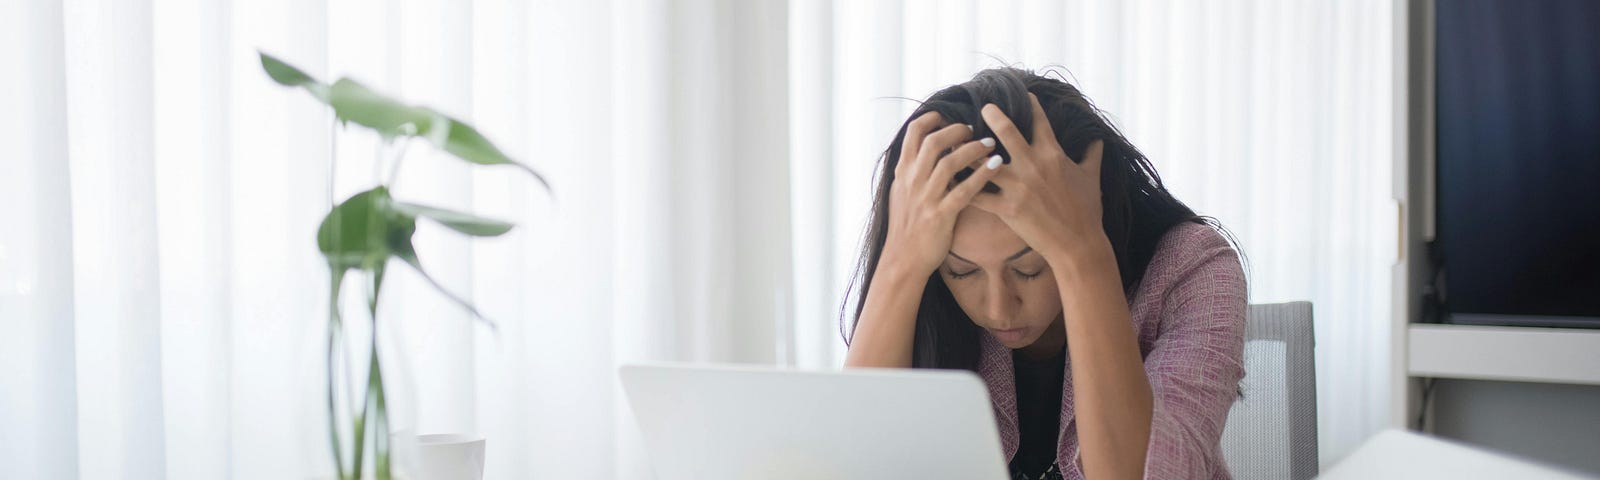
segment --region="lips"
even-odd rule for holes
[[[994,329],[989,329],[990,333],[1003,342],[1017,342],[1023,339],[1028,331],[1028,328],[1024,327],[1022,328],[1008,329],[1004,330]]]

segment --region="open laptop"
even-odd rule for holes
[[[1006,466],[986,386],[971,372],[892,369],[864,369],[818,372],[747,366],[627,365],[618,370],[625,390],[659,480],[784,479],[1007,479]]]

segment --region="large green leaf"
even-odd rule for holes
[[[397,202],[393,205],[397,210],[413,217],[426,217],[458,232],[473,236],[496,236],[504,234],[515,226],[511,223],[429,206],[402,202]]]
[[[504,164],[513,165],[530,174],[548,190],[550,186],[543,176],[529,167],[513,160],[493,145],[490,141],[471,126],[448,117],[443,117],[450,123],[446,124],[435,124],[435,128],[448,128],[447,135],[439,135],[435,132],[428,138],[446,151],[459,158],[476,164],[489,165]],[[443,136],[443,143],[438,139]]]
[[[385,187],[379,186],[351,197],[333,208],[324,219],[318,231],[318,245],[328,262],[336,282],[347,270],[358,269],[374,273],[376,279],[381,277],[384,266],[390,258],[398,258],[414,268],[437,291],[491,327],[496,326],[481,314],[471,303],[447,289],[424,270],[413,245],[412,238],[416,229],[416,217],[420,215],[435,219],[452,228],[472,235],[489,236],[502,234],[511,228],[511,224],[431,207],[395,202]]]
[[[430,108],[410,105],[375,91],[349,78],[341,78],[330,86],[319,82],[313,77],[271,55],[260,53],[263,68],[272,79],[281,85],[304,88],[319,100],[331,106],[339,119],[374,129],[383,137],[413,136],[422,137],[453,156],[474,164],[487,165],[512,165],[530,174],[547,190],[551,187],[543,176],[529,167],[511,158],[470,125]]]
[[[436,113],[428,109],[407,105],[392,98],[378,93],[355,81],[342,77],[331,86],[328,102],[334,109],[337,116],[341,119],[372,128],[388,138],[405,135],[416,135],[428,132],[436,121],[449,121]]]
[[[393,254],[397,245],[410,245],[410,239],[415,230],[415,217],[397,211],[386,187],[379,186],[351,197],[335,207],[326,215],[318,229],[317,237],[319,249],[327,260],[331,268],[338,270],[359,269],[371,271],[378,267]]]
[[[316,80],[311,76],[271,55],[258,51],[263,68],[274,81],[285,86],[304,88],[314,96],[324,103],[328,103],[329,93],[329,87]]]

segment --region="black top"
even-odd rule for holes
[[[1047,472],[1053,472],[1058,448],[1062,393],[1065,370],[1065,347],[1050,358],[1042,360],[1028,360],[1019,353],[1013,351],[1013,359],[1017,405],[1017,414],[1020,438],[1017,452],[1010,462],[1010,467],[1013,477],[1032,479],[1057,477],[1042,477]]]

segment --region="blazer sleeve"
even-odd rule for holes
[[[1152,427],[1144,478],[1159,479],[1184,478],[1211,478],[1226,468],[1220,449],[1220,440],[1230,408],[1237,398],[1239,385],[1244,373],[1242,360],[1248,292],[1238,255],[1219,234],[1207,227],[1184,249],[1198,254],[1181,261],[1174,280],[1166,293],[1158,335],[1145,359],[1145,371],[1151,386],[1153,398]]]

